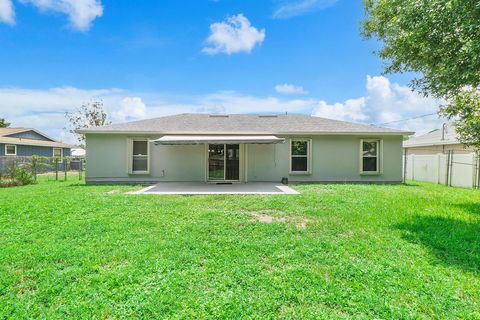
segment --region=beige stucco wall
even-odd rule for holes
[[[351,136],[316,136],[303,138],[312,138],[312,172],[308,175],[297,175],[289,174],[289,136],[285,144],[269,145],[249,145],[245,148],[242,147],[241,176],[249,181],[279,181],[283,177],[288,177],[291,182],[340,182],[357,181],[398,182],[402,181],[402,136],[371,137]],[[206,151],[204,145],[190,146],[156,146],[150,143],[150,175],[128,175],[127,160],[127,139],[136,137],[130,135],[86,134],[87,161],[86,176],[87,182],[138,182],[175,181],[205,181],[206,171]],[[382,175],[360,175],[360,142],[362,138],[382,138]],[[137,136],[137,138],[156,139],[160,136]]]

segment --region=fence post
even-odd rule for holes
[[[476,156],[476,188],[479,189],[480,189],[480,151],[477,151]]]
[[[57,182],[58,180],[58,168],[59,160],[56,156],[54,159],[55,169],[55,178]]]
[[[437,184],[440,184],[441,178],[440,172],[442,171],[440,170],[441,164],[441,154],[437,154],[437,173],[436,171],[437,179]]]
[[[68,161],[65,157],[63,162],[64,172],[64,181],[67,181],[67,171]]]
[[[406,183],[407,177],[406,178],[407,172],[407,164],[408,148],[405,148],[404,151],[404,160],[403,177],[403,183]]]
[[[35,155],[34,154],[31,158],[32,173],[35,181],[37,181],[37,173],[38,157]]]
[[[448,180],[448,184],[451,188],[452,184],[453,170],[453,159],[454,153],[453,155],[453,150],[450,150],[450,162],[449,167],[450,165],[450,170],[448,170],[449,175]]]
[[[83,164],[83,160],[79,159],[79,181],[83,180],[82,179]]]
[[[449,180],[450,162],[451,150],[448,150],[447,158],[446,169],[446,178],[445,185],[448,186],[449,184]]]

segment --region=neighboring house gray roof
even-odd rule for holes
[[[441,129],[437,129],[430,132],[426,134],[415,137],[413,137],[408,140],[404,141],[403,146],[406,147],[417,147],[426,146],[443,145],[460,144],[457,137],[457,134],[454,127],[450,125],[447,125]]]
[[[244,114],[224,115],[214,115],[198,114],[182,114],[151,119],[84,129],[77,131],[81,133],[147,133],[170,134],[386,134],[409,135],[414,133],[370,125],[360,124],[304,115],[248,115]]]
[[[40,146],[49,147],[68,148],[72,148],[76,146],[74,146],[57,141],[51,138],[35,129],[31,128],[0,128],[0,143],[8,144],[25,145]],[[24,138],[12,136],[13,135],[24,132],[28,132],[29,131],[33,131],[42,136],[45,137],[45,140],[34,139]]]

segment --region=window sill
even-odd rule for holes
[[[147,175],[151,173],[148,171],[137,171],[129,173],[131,175]]]
[[[375,176],[382,175],[382,172],[361,172],[360,175],[371,176]]]
[[[311,175],[311,172],[309,171],[290,171],[289,174],[292,175]]]

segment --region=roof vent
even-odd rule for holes
[[[214,118],[227,118],[230,116],[228,115],[216,114],[213,114],[209,115],[209,117]]]
[[[259,118],[278,118],[278,115],[259,115]]]

